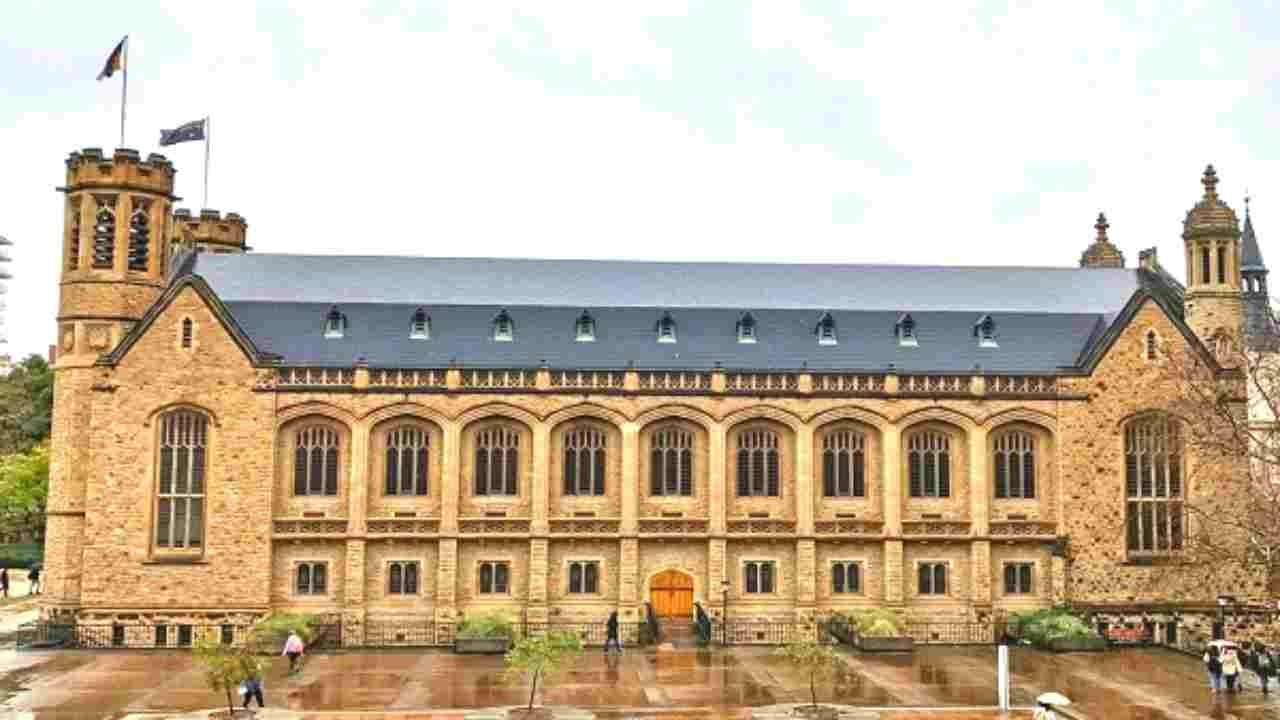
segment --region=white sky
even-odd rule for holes
[[[156,152],[159,128],[213,116],[210,206],[247,217],[250,246],[265,252],[1073,266],[1092,237],[1095,214],[1106,211],[1113,239],[1134,266],[1139,248],[1158,246],[1163,264],[1181,277],[1181,217],[1200,195],[1199,175],[1208,161],[1217,165],[1223,196],[1240,211],[1247,186],[1264,255],[1279,264],[1280,205],[1280,9],[1275,2],[842,3],[838,2],[538,2],[510,11],[497,2],[379,3],[362,10],[340,3],[6,2],[0,5],[0,232],[15,243],[6,321],[12,354],[43,353],[54,338],[64,158],[74,148],[117,146],[120,77],[94,82],[108,52],[125,32],[130,35],[128,146]],[[164,149],[178,166],[177,193],[199,206],[203,146],[193,142]]]

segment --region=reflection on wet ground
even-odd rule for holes
[[[658,716],[744,718],[744,707],[808,701],[808,680],[765,648],[739,647],[730,652],[677,649],[630,651],[620,658],[607,658],[598,651],[588,653],[537,694],[537,703],[597,709],[629,709],[605,714]],[[1030,705],[1039,693],[1055,689],[1074,699],[1082,713],[1095,720],[1174,720],[1209,717],[1280,720],[1280,705],[1261,695],[1255,681],[1240,695],[1228,697],[1209,694],[1199,660],[1153,648],[1090,654],[1053,655],[1016,647],[1012,652],[1013,704]],[[528,687],[504,676],[501,656],[462,656],[436,651],[348,653],[310,656],[300,674],[287,678],[285,662],[275,658],[265,679],[268,705],[296,710],[415,710],[519,705],[528,701]],[[184,711],[221,706],[226,700],[205,689],[202,676],[187,653],[92,652],[19,653],[0,651],[0,696],[5,708],[32,713],[35,718],[102,718],[133,712]],[[819,701],[878,707],[994,706],[995,702],[995,647],[925,647],[909,655],[844,655],[846,671],[818,688]],[[981,712],[967,717],[995,717]]]

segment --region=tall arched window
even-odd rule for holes
[[[338,433],[333,428],[322,425],[304,427],[297,433],[294,464],[294,494],[298,496],[336,496],[337,492],[340,453]]]
[[[694,444],[693,433],[677,426],[673,426],[660,429],[653,433],[650,462],[651,482],[651,496],[691,496],[693,492],[693,465],[692,460]]]
[[[739,433],[737,443],[737,495],[742,496],[780,496],[780,464],[778,436],[775,432],[762,428],[749,430]]]
[[[515,429],[501,425],[493,425],[476,432],[476,442],[473,490],[477,496],[500,495],[518,495],[519,457],[519,434]]]
[[[156,546],[162,548],[200,548],[203,544],[205,482],[208,439],[208,423],[205,415],[189,410],[178,410],[161,415],[158,467],[158,496],[156,516]]]
[[[1227,255],[1225,247],[1219,246],[1217,249],[1217,282],[1220,284],[1226,284],[1227,268]]]
[[[1182,441],[1177,421],[1164,414],[1151,414],[1134,419],[1125,428],[1126,523],[1126,547],[1130,555],[1145,556],[1171,554],[1183,550],[1184,530],[1182,456]]]
[[[94,196],[96,205],[92,252],[92,267],[108,269],[113,267],[114,261],[116,219],[115,214],[115,196]]]
[[[823,441],[823,493],[825,497],[866,497],[865,479],[865,438],[862,433],[851,430],[839,430],[825,434]]]
[[[385,464],[385,494],[390,495],[428,495],[429,461],[429,435],[425,430],[418,426],[406,425],[395,428],[388,434]]]
[[[148,212],[151,204],[143,199],[133,198],[133,209],[130,217],[128,251],[128,270],[133,271],[146,271],[148,266],[150,233]]]
[[[909,491],[910,497],[933,497],[944,498],[950,496],[950,472],[949,439],[946,434],[936,431],[922,431],[910,435],[908,443],[908,459]]]
[[[565,495],[605,495],[606,459],[606,433],[596,428],[585,425],[568,431],[564,437],[564,460],[563,475]]]
[[[994,442],[994,453],[993,462],[995,478],[995,498],[1020,498],[1029,499],[1035,497],[1035,444],[1033,434],[1018,430],[1006,432],[997,436]]]
[[[1208,247],[1203,247],[1200,252],[1201,260],[1201,274],[1203,284],[1208,284],[1211,282],[1210,261],[1210,253]]]

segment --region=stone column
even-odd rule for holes
[[[900,606],[904,603],[904,583],[906,579],[906,569],[904,565],[904,548],[902,539],[885,540],[884,551],[884,601],[887,605]]]
[[[896,426],[888,426],[881,435],[882,451],[883,505],[884,531],[885,537],[900,537],[902,532],[902,502],[903,490],[901,472],[901,432]]]
[[[708,452],[709,514],[710,531],[714,534],[723,534],[727,528],[726,519],[728,500],[728,482],[726,476],[726,429],[716,422],[708,431]]]
[[[812,536],[814,529],[814,455],[813,446],[815,434],[813,428],[806,423],[800,427],[796,433],[795,472],[795,499],[797,534],[801,536]]]
[[[548,608],[547,579],[549,568],[549,542],[545,537],[530,539],[529,553],[530,551],[529,566],[527,613],[528,621],[533,624],[546,623],[549,617]]]
[[[639,479],[640,456],[639,443],[639,428],[635,423],[627,422],[622,426],[621,471],[621,525],[620,530],[623,535],[634,535],[638,530]]]
[[[992,604],[992,584],[991,553],[990,540],[974,540],[971,546],[971,595],[973,604],[976,609],[989,609]]]
[[[721,616],[724,617],[724,596],[722,584],[724,580],[729,579],[727,563],[727,540],[723,537],[714,537],[709,540],[708,557],[707,596],[705,599],[709,608],[717,608]]]
[[[456,598],[458,578],[458,541],[455,536],[439,539],[437,557],[437,580],[435,604],[437,622],[448,622],[454,619],[456,611]]]
[[[343,625],[342,640],[344,646],[361,646],[364,642],[364,628],[367,609],[365,588],[366,548],[366,539],[361,538],[347,538],[346,549],[342,619]]]
[[[531,524],[533,533],[545,535],[549,530],[548,514],[549,496],[550,448],[550,429],[543,423],[538,423],[532,429],[533,444],[532,477],[530,485],[531,501]]]
[[[343,601],[343,645],[362,645],[366,605],[366,539],[368,495],[368,447],[370,440],[370,426],[365,422],[358,422],[352,427],[348,484],[347,533]]]
[[[624,537],[620,542],[618,577],[618,601],[621,609],[620,614],[625,622],[634,622],[643,619],[643,615],[639,612],[642,602],[639,596],[640,583],[639,574],[639,540],[634,537]]]
[[[443,444],[440,490],[441,494],[440,533],[456,533],[458,529],[458,515],[462,484],[462,480],[460,476],[462,456],[461,428],[457,423],[449,422],[442,426]]]
[[[814,538],[799,539],[796,545],[795,586],[795,609],[797,619],[809,619],[813,617],[816,607],[816,579],[817,575],[816,558],[816,544]]]
[[[969,511],[972,534],[976,536],[984,536],[988,535],[992,492],[988,470],[988,430],[984,427],[976,427],[970,430],[968,448],[970,503]]]

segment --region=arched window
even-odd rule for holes
[[[946,434],[936,431],[922,431],[910,435],[908,443],[908,459],[909,493],[911,497],[931,497],[944,498],[950,496],[950,473],[949,438]]]
[[[997,347],[997,330],[996,323],[991,315],[983,315],[975,325],[974,330],[974,334],[978,339],[979,347]]]
[[[396,427],[388,434],[385,464],[385,494],[390,495],[427,495],[429,474],[429,435],[423,428],[410,425]]]
[[[493,318],[493,340],[500,342],[509,342],[514,340],[514,326],[512,318],[506,310],[502,310]]]
[[[1217,282],[1224,285],[1227,281],[1226,279],[1227,273],[1227,255],[1225,247],[1219,246],[1217,249]]]
[[[825,497],[866,497],[865,479],[865,438],[862,433],[851,430],[839,430],[825,434],[823,441],[823,493]]]
[[[159,424],[160,429],[156,524],[156,546],[162,548],[200,548],[203,544],[205,482],[208,440],[208,421],[204,415],[190,410],[177,410],[162,415]]]
[[[189,318],[184,318],[181,323],[181,347],[185,349],[191,349],[193,341],[193,321]]]
[[[1201,276],[1203,284],[1208,284],[1211,282],[1210,261],[1210,253],[1208,247],[1203,247],[1200,252],[1201,260]]]
[[[742,314],[737,324],[737,338],[739,343],[751,344],[757,342],[756,322],[751,313],[747,312]]]
[[[294,463],[294,495],[299,496],[337,496],[339,464],[339,440],[337,431],[330,427],[322,425],[312,425],[299,430],[297,434]]]
[[[606,461],[606,433],[588,425],[569,430],[564,437],[564,460],[563,475],[565,495],[605,495]]]
[[[677,340],[677,329],[676,322],[669,313],[665,313],[658,322],[656,329],[657,333],[657,341],[661,343],[675,343]]]
[[[69,242],[66,260],[67,270],[77,270],[79,266],[79,259],[81,240],[81,209],[82,197],[76,196],[71,199],[70,205],[71,215],[71,222]]]
[[[324,329],[324,338],[335,339],[344,337],[347,326],[346,317],[334,305],[326,315]]]
[[[1035,497],[1035,477],[1036,473],[1034,436],[1028,432],[1019,430],[1002,433],[995,438],[993,463],[995,478],[995,498],[1017,498],[1030,499]]]
[[[424,309],[418,308],[414,313],[411,319],[410,339],[430,339],[430,320]]]
[[[519,459],[519,434],[515,429],[501,425],[493,425],[476,432],[476,454],[473,481],[474,493],[478,496],[503,495],[518,495]]]
[[[692,461],[694,445],[693,433],[677,426],[660,428],[653,434],[650,460],[651,482],[651,496],[691,496],[693,492],[693,465]]]
[[[1158,359],[1158,339],[1154,330],[1149,330],[1145,337],[1145,353],[1147,361]]]
[[[92,268],[113,268],[114,260],[116,219],[115,214],[115,196],[94,196],[96,204],[95,221],[92,252]]]
[[[149,213],[150,203],[143,199],[133,198],[134,206],[130,217],[128,251],[128,270],[133,271],[146,271],[148,266],[150,233],[149,228]]]
[[[834,319],[830,313],[824,313],[819,320],[816,330],[819,344],[826,345],[834,345],[838,343],[836,325]]]
[[[595,322],[592,316],[588,312],[584,311],[575,322],[575,340],[578,342],[595,342]]]
[[[780,495],[780,462],[777,433],[762,428],[747,430],[739,433],[737,441],[737,495],[742,496],[770,496],[775,497]]]
[[[1164,414],[1149,414],[1132,420],[1125,429],[1126,525],[1126,548],[1131,556],[1165,555],[1183,550],[1184,530],[1182,456],[1182,441],[1177,421]]]

